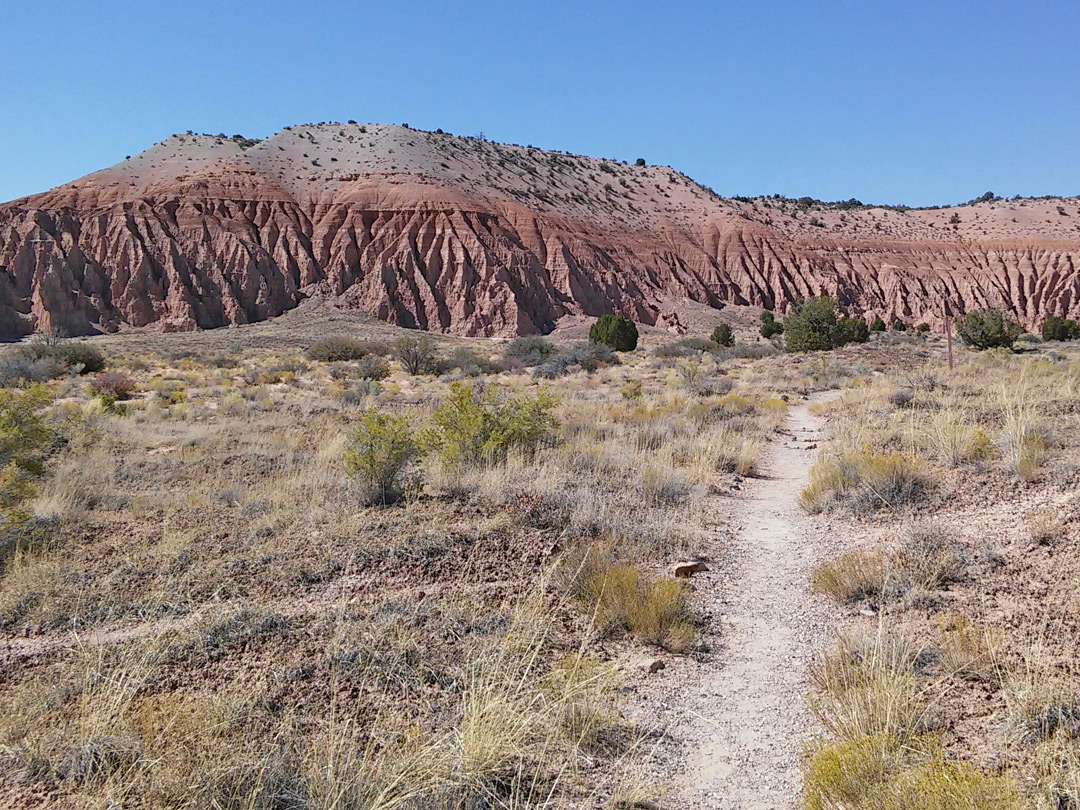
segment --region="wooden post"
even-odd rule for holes
[[[950,373],[954,370],[953,348],[952,344],[951,325],[951,309],[947,297],[944,300],[944,316],[947,341],[948,362]]]

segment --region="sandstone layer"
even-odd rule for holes
[[[270,319],[313,297],[326,299],[400,325],[464,335],[501,336],[552,331],[561,319],[620,311],[648,324],[680,331],[680,305],[749,304],[784,310],[801,295],[836,293],[855,315],[939,324],[946,300],[956,311],[999,305],[1033,329],[1049,314],[1080,317],[1080,208],[1077,199],[993,200],[952,208],[908,210],[773,199],[724,199],[668,167],[642,166],[393,126],[325,124],[291,127],[263,141],[189,134],[173,136],[137,156],[58,188],[0,206],[0,336],[12,337],[53,328],[76,334],[144,327],[168,330],[208,328]]]

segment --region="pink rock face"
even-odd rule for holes
[[[1080,210],[1075,199],[993,201],[944,210],[801,208],[791,200],[726,201],[667,167],[644,167],[389,126],[315,125],[287,129],[260,143],[196,135],[174,136],[136,157],[51,191],[0,206],[0,335],[11,337],[56,326],[74,334],[137,327],[183,330],[247,323],[277,316],[310,297],[326,298],[402,326],[480,337],[549,332],[561,318],[618,311],[644,323],[680,332],[679,300],[720,308],[727,302],[784,310],[800,296],[835,293],[856,315],[939,324],[946,298],[957,311],[999,305],[1032,328],[1050,314],[1080,317]]]

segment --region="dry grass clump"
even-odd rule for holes
[[[1063,539],[1065,532],[1065,522],[1058,510],[1046,509],[1040,509],[1026,515],[1025,522],[1030,539],[1037,545],[1051,545]]]
[[[835,740],[816,742],[804,763],[804,788],[807,808],[871,808],[875,810],[905,810],[909,808],[1018,808],[1028,806],[1008,776],[987,775],[966,762],[947,757],[939,737],[926,731],[927,693],[919,686],[916,672],[924,653],[898,636],[887,636],[881,630],[874,636],[843,636],[836,648],[817,661],[810,673],[815,691],[810,698],[811,710]]]
[[[1000,665],[999,659],[1003,641],[1003,634],[1000,628],[980,624],[959,613],[949,613],[938,617],[938,634],[936,648],[941,663],[945,670],[962,677],[977,680],[987,680],[995,674]]]
[[[929,484],[918,458],[896,452],[877,452],[866,448],[820,459],[810,470],[808,486],[800,493],[800,503],[808,512],[815,514],[842,506],[858,514],[882,508],[896,509],[921,497],[927,491]]]
[[[945,584],[961,580],[966,576],[969,563],[969,556],[966,546],[956,540],[941,526],[936,524],[919,522],[908,526],[899,545],[891,555],[891,567],[902,589],[908,591],[913,589],[934,590]]]
[[[688,589],[686,584],[677,580],[664,578],[654,580],[644,577],[634,565],[614,565],[591,575],[583,584],[582,595],[587,608],[594,614],[597,625],[607,629],[621,628],[643,641],[677,652],[685,651],[694,643],[697,633],[692,621],[687,600]]]
[[[881,548],[869,548],[852,550],[843,554],[835,560],[824,563],[816,567],[811,574],[811,588],[814,593],[827,595],[839,602],[856,601],[863,598],[880,596],[884,592],[886,573],[886,556]]]
[[[814,593],[825,594],[839,602],[848,602],[871,597],[889,597],[930,592],[964,578],[968,570],[969,556],[966,546],[955,540],[942,527],[927,523],[915,523],[905,530],[898,544],[890,548],[874,547],[854,549],[816,567],[811,574],[811,586]]]
[[[904,740],[923,729],[927,701],[919,690],[914,671],[923,651],[900,637],[887,636],[880,632],[872,636],[858,635],[842,636],[835,647],[815,661],[810,670],[810,678],[815,691],[810,698],[811,710],[827,731],[840,740],[855,740],[862,737],[885,734]]]

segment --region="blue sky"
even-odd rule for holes
[[[41,191],[122,159],[177,131],[201,131],[264,137],[290,124],[331,119],[398,123],[594,155],[670,164],[724,195],[782,194],[917,205],[964,201],[989,189],[1001,195],[1080,194],[1080,47],[1080,4],[1072,2],[866,2],[543,2],[282,2],[6,2],[0,26],[0,200]]]

